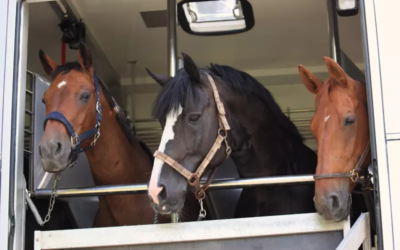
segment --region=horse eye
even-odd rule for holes
[[[90,93],[88,92],[83,92],[80,97],[80,100],[84,102],[87,102],[88,101],[90,97]]]
[[[46,105],[46,104],[43,98],[42,99],[42,103]]]
[[[200,117],[200,115],[190,115],[189,120],[192,124],[192,122],[197,122]]]
[[[355,120],[355,116],[348,116],[350,117],[346,117],[344,121],[344,126],[349,126],[353,124],[354,124]]]

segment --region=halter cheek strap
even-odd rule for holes
[[[180,164],[170,157],[162,152],[158,151],[158,150],[154,153],[154,157],[158,158],[170,166],[174,169],[180,174],[186,178],[190,186],[194,187],[196,198],[200,200],[205,198],[205,192],[213,178],[215,174],[217,168],[213,168],[205,184],[201,186],[200,184],[200,180],[206,169],[218,150],[220,149],[223,142],[225,142],[227,159],[231,153],[231,149],[228,144],[227,139],[227,133],[230,129],[227,119],[223,103],[221,102],[219,94],[214,81],[212,77],[208,74],[206,74],[211,85],[212,86],[214,99],[215,100],[218,112],[218,120],[219,124],[218,135],[212,147],[202,162],[197,169],[193,174]]]
[[[99,80],[95,73],[94,76],[94,84],[96,95],[96,123],[94,128],[87,131],[77,136],[72,124],[68,120],[62,113],[58,111],[54,111],[48,114],[44,122],[44,130],[48,120],[54,120],[59,122],[63,124],[67,131],[70,137],[71,143],[71,150],[68,168],[73,167],[78,159],[80,153],[91,148],[95,146],[96,142],[100,136],[100,124],[102,120],[102,111],[100,101],[100,91]],[[85,148],[81,148],[81,142],[92,137],[94,138],[90,146]]]

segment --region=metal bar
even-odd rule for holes
[[[128,63],[130,64],[131,72],[131,85],[129,90],[129,94],[127,96],[127,100],[131,118],[132,122],[132,125],[135,126],[136,122],[135,103],[135,92],[136,94],[135,88],[136,70],[136,65],[137,61],[129,61]]]
[[[216,180],[211,183],[209,189],[210,190],[232,189],[264,186],[290,184],[305,184],[314,182],[313,175],[300,175],[298,176],[265,177],[258,178],[240,179],[230,179]],[[96,196],[103,195],[126,194],[138,194],[147,192],[147,184],[138,184],[134,185],[121,185],[99,186],[80,188],[57,189],[57,198],[72,197],[77,197]],[[31,194],[36,197],[48,197],[52,194],[52,189],[40,189]]]
[[[363,1],[359,1],[360,5],[362,36],[362,40],[365,69],[368,106],[368,114],[370,135],[371,147],[371,152],[374,179],[374,187],[375,215],[377,240],[375,244],[377,250],[389,249],[393,249],[393,231],[391,201],[389,182],[388,156],[385,126],[385,119],[383,103],[381,64],[379,57],[378,35],[377,31],[378,27],[376,18],[375,1]],[[378,169],[377,162],[382,166]]]
[[[341,64],[340,42],[339,35],[338,22],[336,10],[336,0],[327,0],[328,23],[329,40],[330,56],[333,60]]]
[[[26,153],[32,155],[34,153],[28,150],[24,149],[24,153]]]
[[[167,5],[167,20],[168,52],[168,69],[170,76],[174,77],[177,71],[177,36],[176,29],[177,23],[176,18],[176,0],[168,0]]]
[[[176,12],[176,0],[168,0],[167,5],[167,22],[168,56],[168,70],[171,77],[174,77],[177,71],[177,35],[176,30],[177,22],[176,17],[177,19]],[[179,219],[177,214],[172,214],[171,217],[171,222],[173,223],[177,223]]]

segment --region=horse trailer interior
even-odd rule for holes
[[[395,179],[399,162],[400,121],[397,117],[396,74],[399,65],[395,59],[400,57],[400,34],[394,27],[400,26],[400,2],[395,0],[356,0],[358,13],[348,16],[337,16],[338,0],[246,0],[252,5],[255,26],[243,33],[215,36],[200,36],[187,33],[177,19],[177,4],[182,1],[169,0],[5,0],[0,3],[0,118],[1,161],[0,184],[0,249],[192,249],[360,249],[400,249],[399,216],[400,201],[395,192],[400,184]],[[182,222],[175,214],[171,215],[171,224],[94,228],[93,224],[99,207],[99,196],[123,194],[142,194],[147,192],[148,183],[121,185],[96,186],[87,157],[82,153],[75,167],[62,172],[60,181],[55,182],[56,175],[45,171],[38,162],[38,148],[44,133],[43,125],[46,120],[46,107],[41,98],[53,81],[40,64],[39,50],[43,50],[58,64],[78,60],[77,44],[61,42],[63,21],[67,18],[84,22],[84,40],[91,52],[96,73],[121,108],[130,116],[136,137],[148,146],[153,153],[158,149],[163,131],[158,120],[153,117],[152,111],[161,86],[147,74],[146,69],[172,76],[183,67],[181,52],[189,54],[200,68],[214,63],[231,66],[252,76],[269,90],[282,111],[295,125],[309,148],[317,153],[317,144],[309,125],[315,111],[315,100],[303,85],[299,76],[298,65],[303,64],[320,79],[329,79],[329,73],[323,61],[324,56],[330,56],[354,79],[366,82],[367,88],[372,164],[368,170],[373,174],[374,190],[364,194],[352,194],[352,204],[371,202],[362,209],[356,210],[346,219],[340,222],[326,221],[316,213],[282,215],[247,218],[234,218],[235,208],[243,189],[251,187],[298,184],[314,185],[313,175],[260,177],[241,179],[234,162],[230,157],[219,167],[205,199],[208,216],[206,221]],[[54,204],[49,207],[56,193]]]

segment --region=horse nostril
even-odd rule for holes
[[[166,189],[163,185],[162,188],[162,189],[158,196],[160,198],[158,199],[162,201],[167,199]]]
[[[54,155],[58,155],[62,152],[63,146],[61,142],[59,141],[58,140],[55,144],[55,148]]]
[[[332,193],[331,195],[330,193],[329,199],[331,210],[334,211],[338,210],[340,207],[340,200],[338,194],[334,193]]]
[[[42,146],[39,145],[38,150],[39,148],[39,152],[38,152],[40,157],[43,157],[42,150]]]

